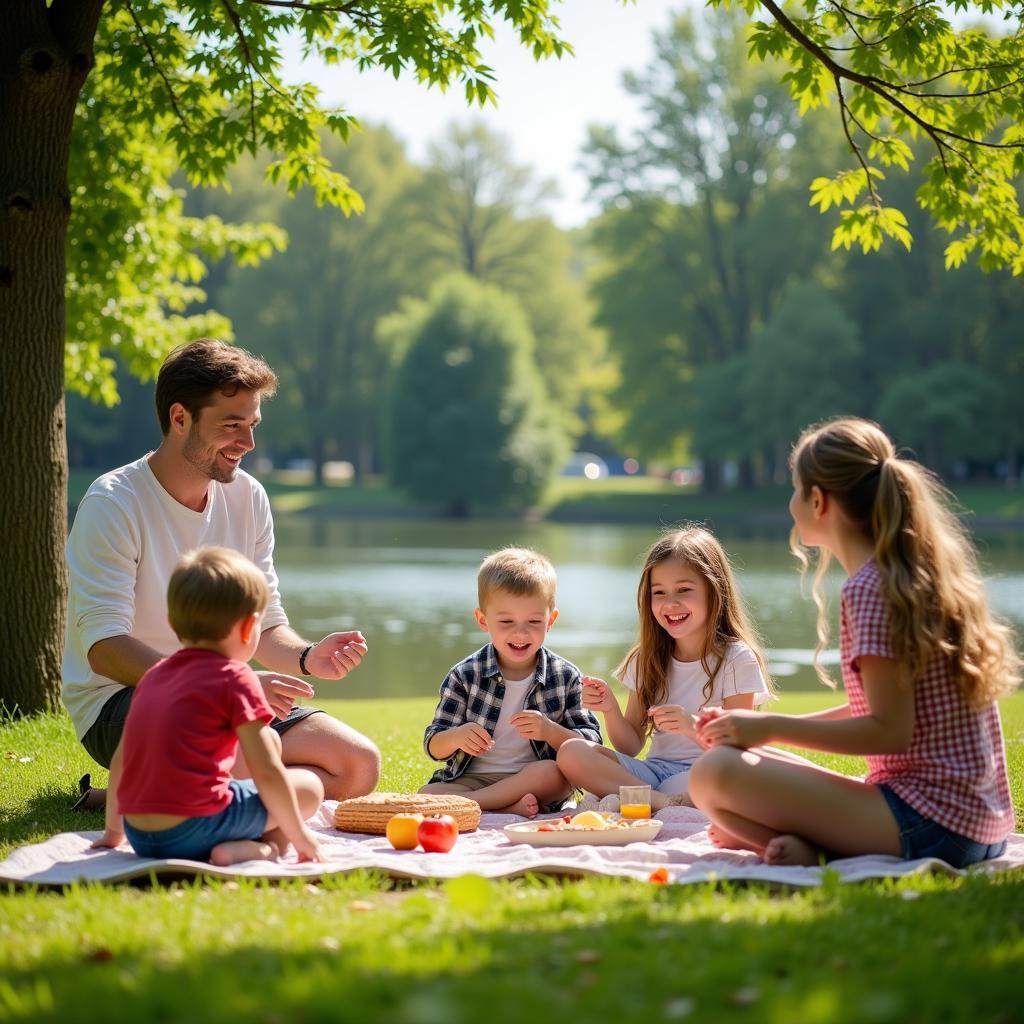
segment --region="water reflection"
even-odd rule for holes
[[[507,544],[527,544],[549,555],[558,570],[560,616],[550,635],[550,646],[589,673],[608,677],[634,639],[636,624],[636,587],[643,556],[658,531],[636,526],[475,521],[313,519],[278,515],[276,559],[286,606],[297,629],[311,637],[342,628],[362,628],[371,654],[350,680],[317,686],[323,696],[368,696],[434,695],[447,668],[485,641],[471,614],[476,602],[476,569],[486,553]],[[815,640],[813,603],[801,594],[799,577],[782,529],[775,537],[722,537],[736,567],[739,583],[768,647],[771,668],[781,689],[807,689],[819,686],[811,666]],[[985,546],[985,561],[995,574],[988,580],[992,599],[1000,613],[1024,624],[1024,551],[1017,545],[997,542]],[[842,576],[836,572],[827,586],[835,609]],[[836,665],[835,651],[824,653],[825,665]]]

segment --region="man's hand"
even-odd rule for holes
[[[123,831],[106,829],[101,837],[90,844],[90,848],[105,848],[116,849],[125,842],[126,837]]]
[[[363,635],[358,631],[345,631],[330,634],[315,644],[306,656],[305,667],[311,675],[324,679],[342,679],[359,665],[368,648]]]
[[[489,750],[493,745],[493,739],[484,727],[476,723],[467,723],[452,730],[458,744],[458,748],[473,756],[478,756]]]
[[[648,714],[653,720],[655,725],[660,731],[668,733],[678,733],[697,739],[695,716],[688,712],[680,705],[666,704],[652,707],[648,710]]]
[[[257,675],[271,709],[279,719],[286,719],[297,699],[314,697],[315,691],[311,684],[301,679],[280,673],[260,671]]]
[[[606,682],[596,677],[582,676],[582,700],[584,708],[606,714],[612,711],[619,710],[617,700]]]
[[[511,716],[510,723],[517,731],[521,737],[530,740],[549,742],[548,732],[551,721],[538,710],[523,710]]]

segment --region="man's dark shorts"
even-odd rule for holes
[[[97,719],[83,737],[81,742],[91,757],[102,766],[108,768],[121,737],[126,717],[135,691],[133,687],[124,687],[111,697],[104,705]],[[270,726],[279,734],[283,734],[299,722],[312,715],[318,713],[321,709],[294,706],[286,719],[274,719]]]

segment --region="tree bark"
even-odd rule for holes
[[[64,401],[65,287],[65,247],[71,207],[67,173],[74,113],[78,95],[93,64],[93,45],[103,0],[7,0],[0,16],[0,389],[0,448],[6,460],[0,515],[0,549],[4,571],[0,583],[0,634],[3,638],[3,671],[0,675],[0,704],[20,715],[58,708],[67,588],[64,550],[67,526],[67,462]]]

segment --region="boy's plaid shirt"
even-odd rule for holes
[[[435,733],[471,722],[482,725],[493,735],[506,689],[493,645],[489,643],[452,668],[441,685],[439,702],[432,721],[425,730],[424,747],[429,757],[429,741]],[[570,662],[542,647],[539,652],[534,685],[527,694],[525,709],[538,711],[553,721],[589,740],[603,743],[599,724],[594,714],[582,706],[582,687],[580,670]],[[460,749],[431,777],[430,782],[450,782],[462,774],[472,757]],[[556,751],[547,743],[531,740],[531,747],[538,760],[555,758]]]

